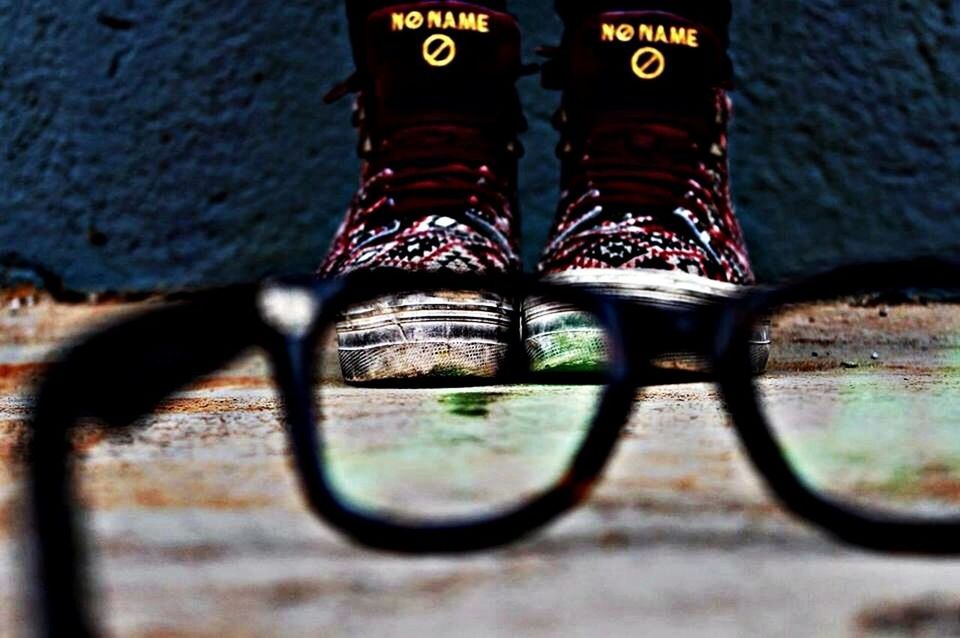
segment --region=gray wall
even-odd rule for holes
[[[42,272],[73,290],[139,290],[203,285],[248,279],[269,273],[312,269],[322,255],[355,184],[354,134],[349,125],[349,99],[329,108],[320,101],[326,89],[351,71],[345,29],[339,0],[288,0],[283,3],[248,0],[0,0],[0,284]],[[740,0],[734,30],[738,82],[733,175],[737,200],[760,275],[768,281],[836,262],[933,251],[960,244],[960,3],[956,0]],[[550,219],[556,194],[555,138],[547,119],[557,100],[532,78],[522,81],[531,124],[523,173],[527,259],[534,260]],[[557,41],[559,28],[546,0],[514,2],[526,32],[529,58],[535,46]]]

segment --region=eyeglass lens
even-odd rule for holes
[[[794,472],[815,492],[862,510],[934,520],[960,516],[960,289],[913,289],[881,292],[821,303],[786,306],[772,316],[773,340],[768,377],[759,382],[765,412],[777,440]]]
[[[397,295],[354,304],[320,341],[317,393],[324,468],[338,496],[365,512],[387,519],[411,523],[428,523],[491,516],[535,497],[561,480],[584,442],[603,394],[607,354],[606,336],[598,320],[587,311],[547,297],[532,298],[521,304],[471,291],[444,291],[434,294]],[[424,387],[424,378],[432,378],[439,387]]]

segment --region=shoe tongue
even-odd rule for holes
[[[601,13],[591,17],[570,33],[567,48],[570,56],[565,65],[568,76],[559,80],[573,95],[577,102],[596,108],[618,108],[635,105],[655,105],[664,101],[684,103],[683,98],[706,94],[713,88],[729,86],[731,78],[730,65],[720,39],[708,28],[670,13],[630,11]]]
[[[367,68],[372,84],[373,98],[383,116],[410,114],[417,115],[441,114],[447,110],[461,118],[473,114],[494,115],[505,107],[504,91],[512,91],[521,67],[519,29],[513,16],[470,3],[442,1],[394,5],[370,14],[366,26]]]

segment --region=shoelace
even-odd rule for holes
[[[504,230],[512,222],[513,204],[504,194],[513,190],[492,167],[511,154],[519,157],[523,151],[519,141],[504,142],[504,123],[496,120],[463,122],[451,117],[429,117],[425,114],[406,122],[393,122],[389,131],[383,131],[369,122],[363,108],[363,80],[359,74],[354,74],[332,89],[324,99],[329,104],[353,93],[359,94],[354,116],[354,125],[360,129],[360,155],[367,163],[364,179],[355,199],[353,224],[364,223],[367,227],[387,229],[364,242],[372,241],[396,228],[404,216],[436,212],[466,224],[482,232],[508,252],[514,251]],[[519,132],[526,126],[518,105],[514,129]],[[536,73],[536,68],[525,68],[523,74]]]
[[[502,156],[507,149],[501,149],[482,133],[483,127],[459,124],[419,123],[396,129],[390,134],[371,144],[377,146],[366,151],[371,163],[367,171],[368,175],[358,193],[358,210],[361,217],[369,221],[371,217],[387,216],[392,218],[434,210],[454,218],[470,213],[472,222],[478,215],[490,223],[496,223],[498,218],[510,215],[511,205],[504,195],[505,185],[490,166],[498,153]]]
[[[717,178],[710,165],[712,159],[721,157],[722,151],[711,147],[710,132],[703,124],[703,119],[632,111],[624,114],[611,114],[591,128],[585,139],[580,157],[570,157],[574,146],[567,143],[560,153],[567,161],[567,176],[561,221],[567,229],[555,238],[547,253],[558,247],[571,235],[596,227],[606,221],[621,221],[627,213],[646,218],[657,213],[657,221],[694,238],[710,253],[714,253],[710,235],[705,236],[697,229],[696,218],[708,220],[719,213],[713,187]],[[567,125],[561,112],[556,123],[562,131]],[[715,223],[702,225],[715,228]]]
[[[336,86],[324,97],[325,102],[332,103],[352,93],[360,95],[353,122],[361,131],[360,155],[369,162],[364,181],[357,195],[356,209],[360,217],[368,221],[373,217],[386,217],[393,221],[406,214],[421,214],[428,210],[442,210],[444,214],[490,230],[503,220],[512,221],[513,204],[504,194],[513,188],[491,168],[510,154],[518,158],[523,154],[522,146],[515,136],[527,127],[518,102],[511,122],[488,121],[458,122],[453,120],[428,122],[422,117],[403,125],[393,124],[391,133],[383,135],[366,121],[362,104],[363,76],[356,72]],[[519,70],[518,77],[539,73],[539,64],[525,64]],[[510,130],[512,141],[504,143],[503,130]],[[506,240],[497,230],[494,239],[499,242]]]

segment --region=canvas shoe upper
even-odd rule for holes
[[[548,52],[549,60],[544,67],[544,85],[563,91],[562,105],[554,121],[562,137],[558,150],[562,165],[562,193],[551,233],[539,264],[539,273],[552,282],[579,285],[653,306],[694,306],[719,298],[735,296],[755,281],[743,236],[731,203],[727,151],[731,103],[727,95],[732,73],[722,40],[708,27],[669,13],[654,11],[613,11],[598,13],[568,26],[562,46]],[[547,370],[603,352],[603,335],[564,307],[533,300],[524,307],[524,343],[535,369]],[[666,355],[657,367],[701,372],[705,365],[696,356],[680,351]],[[759,326],[751,352],[756,370],[763,369],[769,350],[769,329]]]
[[[352,92],[357,94],[354,122],[360,134],[361,184],[320,272],[324,276],[340,276],[359,270],[401,269],[407,272],[447,272],[503,275],[519,271],[516,175],[521,146],[517,139],[525,124],[514,84],[521,73],[519,29],[513,16],[469,3],[440,1],[390,5],[366,16],[357,73],[330,96],[333,100]],[[339,355],[344,381],[360,384],[494,379],[505,365],[517,332],[516,301],[495,291],[437,291],[426,294],[411,289],[349,307],[337,325]]]
[[[371,13],[366,22],[364,67],[331,97],[357,91],[354,123],[360,134],[361,184],[320,273],[334,276],[360,269],[387,268],[503,273],[519,270],[516,183],[517,161],[523,149],[516,138],[525,126],[514,84],[521,72],[519,31],[514,17],[466,2],[422,2],[394,5]]]
[[[540,264],[541,273],[549,274],[581,269],[646,269],[679,272],[731,284],[750,284],[754,279],[742,233],[731,204],[727,157],[731,104],[726,92],[730,82],[730,68],[720,40],[706,27],[663,12],[608,12],[593,16],[569,31],[563,46],[553,52],[543,74],[546,86],[564,90],[562,107],[554,121],[561,134],[562,194],[552,232]]]

